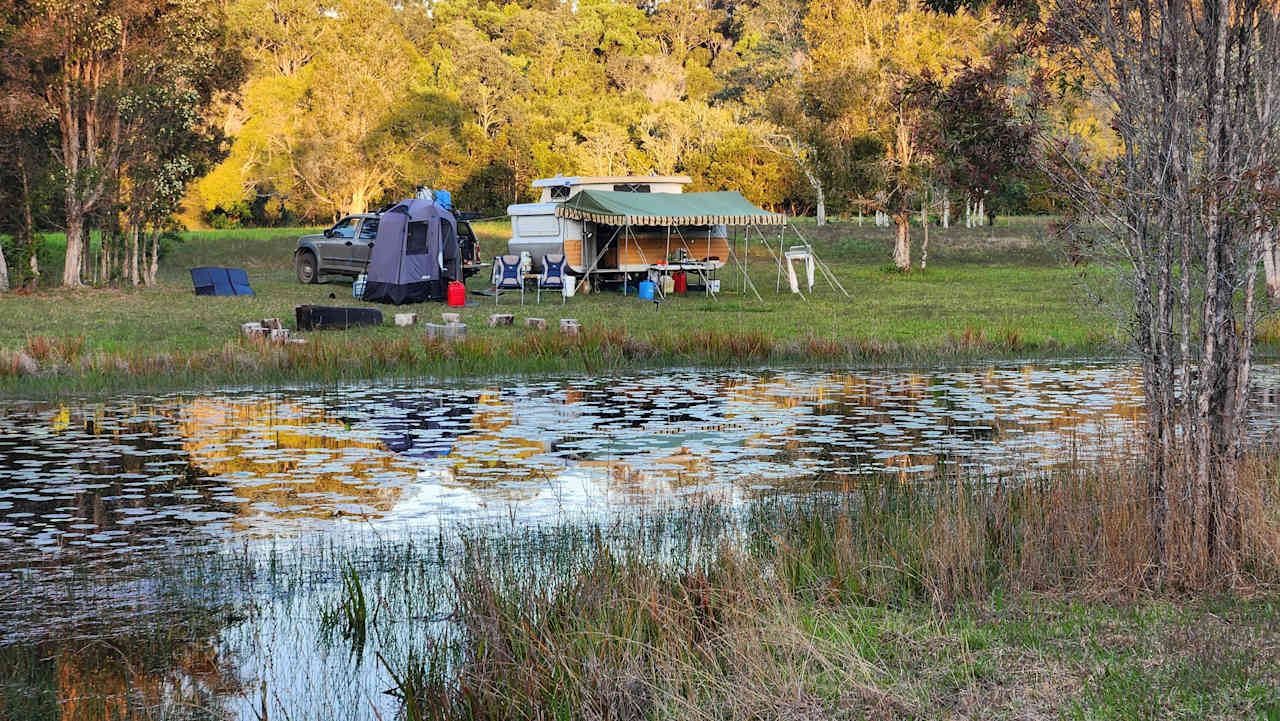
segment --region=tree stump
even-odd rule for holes
[[[492,314],[489,316],[488,323],[489,327],[495,327],[503,325],[509,326],[513,324],[514,319],[514,315],[510,314]]]
[[[406,327],[415,325],[417,322],[417,313],[396,313],[394,316],[395,325],[398,327]]]
[[[266,318],[261,321],[261,326],[268,330],[278,330],[284,328],[279,318]]]
[[[528,328],[535,328],[539,330],[546,330],[546,320],[543,318],[528,317],[525,321],[525,326]]]
[[[459,313],[449,312],[442,312],[442,319],[445,324],[454,323],[460,323],[461,321]]]
[[[561,333],[568,335],[575,336],[579,335],[581,325],[577,319],[571,319],[561,318],[559,324]]]

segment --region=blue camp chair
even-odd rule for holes
[[[215,268],[200,267],[190,269],[194,290],[196,295],[215,295],[214,271],[221,271],[221,269]]]
[[[214,267],[199,267],[190,269],[195,295],[225,296],[240,295],[254,296],[255,294],[250,285],[247,273],[241,269]]]
[[[225,270],[235,295],[242,295],[255,296],[255,292],[251,289],[247,273],[243,269],[229,268]]]
[[[520,257],[515,255],[495,256],[493,277],[495,288],[495,305],[497,304],[500,291],[504,289],[519,289],[521,294],[521,304],[524,304],[524,285],[520,270]]]
[[[541,290],[545,288],[559,290],[562,298],[562,306],[565,302],[563,292],[566,280],[565,275],[566,259],[563,254],[548,254],[543,256],[542,264],[543,270],[537,281],[537,300],[540,305]]]

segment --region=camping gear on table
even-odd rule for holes
[[[519,256],[511,255],[495,256],[493,267],[493,280],[495,288],[494,296],[496,306],[501,290],[507,289],[519,289],[521,294],[521,305],[524,301],[524,288],[523,277],[520,271],[521,261]]]
[[[444,299],[446,281],[461,279],[461,262],[456,223],[452,213],[432,200],[415,198],[403,200],[382,214],[371,254],[363,300],[371,302],[402,304]]]
[[[225,296],[240,295],[255,296],[254,292],[250,286],[246,272],[242,269],[215,267],[199,267],[190,269],[195,295]]]
[[[381,311],[375,308],[353,307],[338,307],[307,305],[299,305],[294,307],[297,329],[301,331],[332,329],[342,329],[363,325],[382,325],[383,319]]]
[[[548,254],[543,256],[542,266],[543,270],[537,280],[537,299],[540,304],[541,289],[554,289],[561,292],[563,305],[564,301],[563,287],[565,283],[565,275],[566,257],[562,254]]]
[[[465,306],[465,295],[466,291],[465,286],[462,282],[456,280],[449,282],[447,289],[447,305],[451,307],[460,307]]]

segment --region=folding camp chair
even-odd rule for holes
[[[520,269],[520,257],[515,255],[495,256],[493,270],[495,306],[498,302],[498,297],[502,289],[519,289],[521,294],[521,304],[524,304],[524,284]]]
[[[562,254],[549,254],[543,256],[542,264],[543,270],[537,281],[537,300],[540,305],[540,294],[543,288],[559,290],[562,299],[562,306],[565,302],[563,293],[565,282],[565,275],[566,257]]]

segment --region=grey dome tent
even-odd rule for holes
[[[427,199],[406,199],[382,213],[371,254],[363,300],[397,305],[443,299],[447,281],[462,278],[456,222],[451,212]]]

